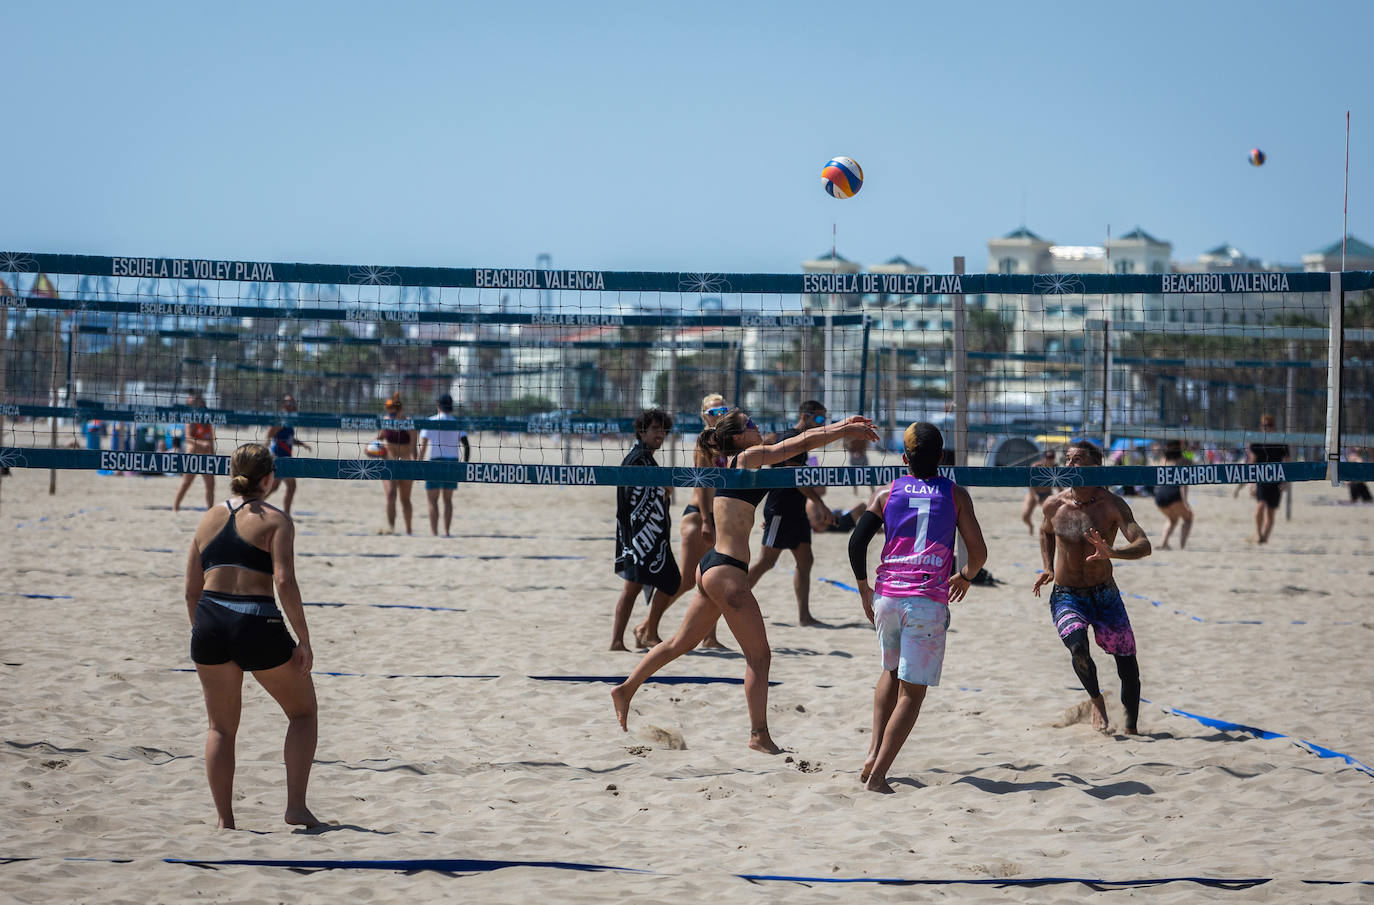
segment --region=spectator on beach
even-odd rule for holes
[[[1027,526],[1029,533],[1034,534],[1035,529],[1032,520],[1033,513],[1040,507],[1053,491],[1051,486],[1029,486],[1024,498],[1021,516],[1022,520]],[[1056,464],[1056,454],[1053,449],[1047,448],[1041,452],[1041,458],[1035,463],[1035,467],[1044,468],[1053,468]]]
[[[429,450],[429,461],[450,462],[470,460],[470,446],[466,432],[458,429],[426,429],[421,430],[417,458],[424,461]],[[451,536],[451,525],[453,510],[452,498],[458,482],[438,479],[432,480],[427,479],[425,483],[430,526],[433,535],[438,536],[439,502],[442,495],[444,534],[445,538]],[[444,392],[436,401],[438,412],[431,416],[431,420],[456,421],[453,411],[453,400],[450,394]]]
[[[677,593],[682,583],[682,577],[672,550],[667,506],[671,489],[657,486],[619,486],[617,490],[615,573],[625,581],[615,606],[611,651],[629,650],[624,643],[624,635],[634,603],[646,585],[655,589],[649,605],[661,614]],[[643,411],[634,421],[636,441],[621,463],[622,467],[658,467],[653,455],[661,446],[672,426],[672,418],[660,408]]]
[[[317,704],[311,673],[313,660],[308,629],[294,569],[294,527],[290,518],[263,500],[273,482],[274,459],[266,447],[251,442],[237,448],[230,459],[231,495],[223,507],[213,506],[201,519],[190,546],[185,575],[185,599],[192,626],[190,652],[201,684],[209,722],[205,751],[206,770],[220,828],[235,829],[234,804],[235,742],[240,721],[243,674],[248,671],[279,704],[288,719],[284,751],[287,785],[285,823],[309,828],[322,825],[306,805],[307,788],[317,742]],[[295,634],[294,641],[283,623],[283,613]]]

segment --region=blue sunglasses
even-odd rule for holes
[[[717,417],[722,416],[728,413],[730,409],[729,406],[723,405],[719,405],[705,410],[705,414],[708,415]]]

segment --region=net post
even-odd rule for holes
[[[1339,486],[1338,467],[1341,451],[1341,414],[1343,331],[1343,307],[1342,272],[1331,272],[1330,277],[1327,387],[1326,442],[1327,462],[1327,476],[1332,486]]]
[[[1102,325],[1103,361],[1102,381],[1103,415],[1102,421],[1103,429],[1103,448],[1104,454],[1110,449],[1112,444],[1110,407],[1111,403],[1111,370],[1112,364],[1110,322],[1109,318],[1104,318]],[[1129,464],[1129,459],[1125,458],[1123,453],[1123,461]]]
[[[968,465],[968,396],[967,377],[966,318],[965,297],[961,292],[952,296],[953,319],[954,393],[954,459],[956,467]],[[956,563],[961,570],[968,557],[966,546],[961,535],[956,533]],[[965,273],[965,259],[962,255],[953,258],[953,270],[957,276]]]
[[[54,311],[50,379],[50,403],[55,410],[57,405],[59,355],[61,350],[60,312]],[[58,445],[58,418],[55,411],[51,417],[50,438],[50,447],[55,450]],[[50,469],[48,492],[50,496],[56,495],[56,469]]]
[[[968,466],[968,421],[967,412],[968,404],[965,296],[961,293],[952,295],[953,321],[953,361],[954,429],[953,446],[956,466]],[[957,275],[963,275],[965,270],[965,257],[956,255],[953,259],[953,272]]]

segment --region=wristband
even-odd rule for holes
[[[963,573],[961,568],[955,574],[960,578],[965,581],[971,583],[973,579],[967,578]]]

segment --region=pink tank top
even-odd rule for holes
[[[907,476],[894,481],[884,510],[885,540],[880,563],[876,569],[875,591],[878,595],[892,597],[918,596],[947,604],[949,596],[949,577],[952,572],[954,539],[957,521],[956,505],[950,480],[942,477],[924,479]]]

